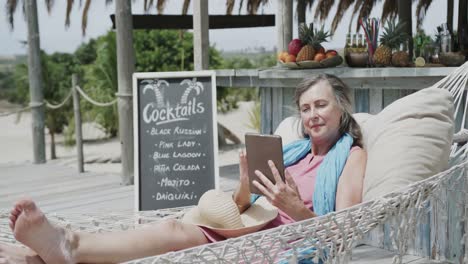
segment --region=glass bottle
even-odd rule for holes
[[[357,45],[356,34],[353,34],[353,44],[351,46],[351,51],[356,52],[357,50]]]
[[[358,34],[358,52],[362,52],[360,53],[364,52],[364,47],[362,41],[363,43],[363,36],[362,34]]]
[[[366,39],[363,35],[362,42],[363,52],[367,52],[368,50]]]
[[[352,45],[351,39],[351,35],[349,32],[346,36],[345,52],[345,54],[347,54],[352,51],[350,49]]]

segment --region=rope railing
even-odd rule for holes
[[[44,100],[46,104],[46,107],[54,110],[58,109],[64,106],[68,101],[71,98],[72,94],[72,90],[71,88],[68,94],[62,102],[62,103],[57,104],[55,105],[51,103],[46,100]]]
[[[85,99],[90,103],[96,106],[103,107],[105,107],[113,105],[117,102],[117,99],[114,99],[113,101],[106,103],[104,103],[98,102],[89,97],[79,86],[75,86],[76,89],[83,97]]]
[[[29,106],[16,110],[8,112],[2,112],[0,113],[0,117],[6,117],[11,115],[18,114],[22,112],[30,110],[32,107],[30,106]]]
[[[25,107],[15,110],[7,112],[0,112],[0,117],[5,117],[27,111],[35,107],[43,106],[45,104],[46,107],[50,109],[55,110],[62,108],[70,99],[72,96],[73,87],[65,97],[62,102],[58,104],[54,104],[46,100],[45,99],[43,103],[33,104],[31,103],[29,106]],[[84,99],[90,103],[96,106],[100,107],[104,107],[111,106],[117,103],[117,98],[107,103],[99,102],[93,99],[88,95],[77,85],[75,88]],[[126,95],[129,96],[133,96],[131,95]]]

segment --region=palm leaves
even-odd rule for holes
[[[16,11],[19,1],[20,0],[7,0],[6,5],[5,4],[6,9],[7,19],[10,25],[11,29],[15,28],[14,27],[14,14]],[[52,8],[54,4],[54,0],[45,0],[44,2],[46,6],[46,8],[49,14],[51,13]],[[24,13],[24,1],[23,3],[23,7],[22,8]]]
[[[13,29],[14,25],[14,14],[16,10],[18,2],[18,0],[7,0],[6,7],[7,18],[11,28]]]
[[[354,3],[354,7],[352,13],[351,22],[359,12],[358,21],[365,18],[369,16],[373,8],[380,0],[339,0],[338,7],[332,23],[331,32],[334,33],[342,19],[344,15]],[[328,13],[334,3],[327,3],[328,5],[320,9],[317,9],[316,18],[319,17],[322,22],[328,17]],[[395,0],[384,0],[384,10],[382,14],[382,19],[385,23],[385,19],[384,15],[387,10],[394,11],[396,15],[396,4],[397,4]],[[327,12],[326,15],[322,15],[322,12]],[[359,25],[357,22],[356,26],[358,29]]]
[[[387,21],[397,18],[398,8],[397,4],[393,1],[385,1],[383,7],[381,19],[383,24]]]
[[[430,5],[432,4],[432,0],[420,0],[416,8],[417,24],[417,28],[420,28],[421,24],[425,17],[425,15]]]
[[[334,4],[336,2],[333,0],[319,0],[318,4],[317,5],[315,15],[315,19],[319,18],[322,22],[323,21],[328,17],[330,10]]]
[[[331,32],[334,33],[348,9],[354,4],[352,19],[358,14],[358,20],[369,15],[374,6],[382,0],[339,0],[338,7],[331,26]],[[330,14],[331,9],[336,1],[334,0],[317,0],[317,4],[314,17],[323,22]],[[397,0],[383,0],[383,9],[381,18],[383,24],[387,20],[396,17],[397,13]],[[239,13],[245,2],[248,14],[257,14],[260,7],[267,5],[271,1],[265,0],[239,0]],[[426,12],[434,0],[418,0],[418,4],[416,9],[417,23],[419,28],[425,16]],[[143,5],[145,12],[149,12],[149,10],[155,6],[159,15],[163,12],[168,0],[144,0]],[[19,0],[7,0],[6,5],[7,19],[12,29],[14,25],[14,20],[13,16],[17,8]],[[82,14],[82,30],[84,36],[88,22],[88,14],[92,0],[86,0],[84,6]],[[76,1],[72,0],[67,0],[65,23],[66,28],[70,25],[70,14],[73,6]],[[232,14],[236,0],[226,0],[226,14]],[[191,0],[184,0],[182,7],[182,14],[187,14]],[[53,0],[44,0],[48,11],[50,13],[55,1]],[[313,0],[302,0],[305,4],[305,8],[311,8],[315,1]],[[105,0],[106,5],[110,4],[113,0]],[[80,7],[83,0],[79,0]],[[417,0],[411,0],[414,2]]]

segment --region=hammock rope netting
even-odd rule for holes
[[[395,255],[393,262],[400,263],[417,233],[417,227],[422,223],[427,223],[427,217],[436,213],[443,219],[447,220],[449,203],[456,208],[451,216],[457,219],[455,230],[461,234],[463,230],[467,230],[468,210],[468,192],[466,168],[468,164],[466,157],[468,144],[455,142],[452,146],[450,157],[450,168],[429,178],[412,184],[403,190],[393,192],[368,202],[322,216],[219,242],[161,255],[131,261],[127,263],[296,263],[300,260],[310,260],[317,264],[320,259],[325,263],[346,263],[351,259],[353,248],[362,243],[373,229],[384,224],[390,231],[388,235]],[[99,232],[134,229],[166,219],[180,219],[189,207],[175,208],[131,213],[55,214],[47,214],[50,221],[74,231]],[[454,98],[455,113],[462,115],[461,128],[465,126],[467,107],[463,94],[468,78],[468,62],[437,83],[433,87],[450,90]],[[0,209],[0,241],[8,243],[17,243],[8,226],[9,211]],[[459,242],[464,248],[468,245],[466,235],[460,235]],[[464,263],[468,263],[468,250],[464,250],[465,255],[460,258]],[[462,130],[454,138],[466,135],[466,130]]]

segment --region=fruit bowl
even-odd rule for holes
[[[363,52],[359,53],[355,52],[349,52],[345,57],[347,63],[349,67],[366,67],[368,63],[369,56],[367,52]]]
[[[463,53],[457,52],[448,52],[444,53],[440,53],[439,56],[439,62],[446,66],[459,66],[463,64],[465,60],[465,56]]]
[[[307,61],[293,62],[286,62],[279,61],[282,66],[292,69],[307,69],[322,68],[335,67],[343,63],[343,60],[341,56],[337,55],[337,56],[330,57],[322,60],[320,62],[311,60]]]

